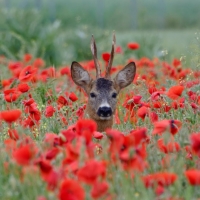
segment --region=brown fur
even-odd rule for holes
[[[113,124],[113,115],[110,120],[101,120],[90,106],[90,104],[87,104],[86,110],[86,114],[88,114],[90,119],[94,120],[97,124],[97,131],[102,132],[104,132],[106,129],[111,128],[112,128]]]
[[[132,62],[127,65],[120,71],[118,73],[115,78],[111,80],[110,72],[114,56],[115,39],[115,35],[113,35],[113,42],[112,47],[111,56],[106,72],[105,78],[102,78],[100,68],[97,59],[97,50],[95,42],[93,36],[91,43],[91,49],[93,56],[96,69],[97,78],[94,80],[90,77],[89,73],[78,63],[74,61],[71,66],[71,75],[73,80],[76,84],[84,89],[88,96],[88,101],[87,105],[86,112],[89,116],[89,118],[93,119],[97,124],[97,130],[101,132],[105,131],[108,128],[112,128],[113,122],[113,116],[115,112],[116,108],[117,100],[117,96],[122,88],[124,88],[131,84],[134,78],[136,70],[135,62]]]

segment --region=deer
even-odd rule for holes
[[[76,85],[82,87],[88,97],[88,101],[86,107],[86,113],[88,114],[89,118],[95,121],[97,125],[97,132],[105,132],[105,129],[112,128],[114,119],[114,115],[116,110],[117,100],[118,95],[121,90],[129,85],[133,82],[136,72],[136,66],[134,62],[129,63],[121,70],[117,74],[113,80],[111,77],[111,70],[114,57],[116,42],[116,38],[114,32],[113,35],[112,46],[111,50],[110,57],[108,64],[106,68],[105,77],[101,77],[101,71],[97,56],[97,49],[95,40],[93,34],[92,37],[90,46],[93,57],[96,70],[96,79],[93,80],[87,70],[85,70],[77,61],[73,61],[71,65],[71,75],[72,79]]]

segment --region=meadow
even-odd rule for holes
[[[112,77],[130,61],[135,61],[137,69],[135,79],[131,85],[122,91],[118,97],[117,110],[114,117],[114,126],[102,133],[97,131],[95,123],[86,117],[84,113],[88,98],[82,89],[76,86],[72,80],[70,70],[71,62],[77,60],[95,78],[95,70],[89,45],[93,33],[97,42],[99,60],[103,73],[107,65],[111,44],[112,31],[108,20],[103,28],[94,26],[95,21],[91,21],[92,26],[77,22],[70,22],[74,12],[68,13],[68,22],[63,17],[66,11],[61,9],[61,0],[57,4],[60,10],[56,20],[47,21],[47,13],[44,8],[40,14],[41,4],[38,10],[30,9],[0,9],[0,24],[1,28],[0,35],[0,155],[0,199],[7,200],[81,200],[88,199],[117,200],[148,199],[167,200],[193,200],[200,199],[200,127],[199,123],[200,119],[200,53],[199,30],[193,25],[198,23],[191,15],[185,18],[176,15],[176,3],[170,4],[170,9],[174,11],[174,21],[167,18],[169,29],[154,29],[160,23],[156,20],[152,28],[132,30],[128,29],[129,24],[124,24],[123,31],[115,23],[115,31],[117,42],[112,70]],[[184,9],[189,5],[184,1],[187,6],[177,11],[183,13],[192,13],[192,9]],[[188,29],[173,29],[173,23],[180,28],[185,28],[181,18],[188,24]],[[146,8],[151,5],[149,0],[145,0]],[[142,13],[148,12],[141,3]],[[105,10],[110,10],[111,4],[106,4]],[[140,21],[141,27],[145,26],[149,23]],[[197,9],[196,2],[191,4],[193,9]],[[94,2],[90,1],[89,12]],[[72,1],[68,1],[70,6],[75,6]],[[124,6],[130,5],[125,0]],[[85,14],[82,18],[86,17],[87,21],[89,17]]]
[[[177,58],[168,61],[162,60],[157,57],[150,59],[146,57],[136,58],[137,52],[144,47],[140,44],[135,49],[134,45],[139,43],[127,43],[126,49],[117,45],[116,61],[120,60],[125,57],[128,61],[113,65],[113,75],[129,61],[136,61],[137,73],[134,83],[120,94],[115,120],[114,128],[103,133],[97,132],[95,123],[88,119],[84,119],[84,112],[87,98],[81,90],[75,86],[71,78],[69,65],[58,67],[47,66],[42,58],[35,58],[30,54],[26,54],[19,60],[13,61],[1,55],[1,131],[1,163],[0,167],[1,199],[35,199],[39,200],[52,199],[168,199],[196,199],[200,197],[199,188],[200,181],[199,158],[199,114],[200,96],[199,92],[200,74],[198,68],[188,67]],[[94,65],[92,59],[80,63],[94,75]],[[104,67],[106,62],[102,51],[101,66]]]

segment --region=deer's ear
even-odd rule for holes
[[[118,73],[114,79],[114,81],[116,85],[119,89],[121,89],[127,86],[132,83],[133,80],[135,76],[136,70],[136,66],[134,62],[131,62],[127,65],[120,71]]]
[[[86,90],[87,87],[91,81],[90,75],[89,74],[79,63],[74,61],[73,63],[72,61],[71,68],[71,76],[74,82],[79,86],[80,86]]]

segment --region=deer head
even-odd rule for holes
[[[101,77],[101,72],[97,57],[97,49],[95,41],[93,35],[91,42],[91,49],[96,69],[96,79],[94,80],[91,78],[87,70],[86,70],[76,61],[72,62],[71,67],[71,75],[73,80],[76,84],[84,89],[89,98],[88,99],[87,108],[86,110],[90,118],[96,121],[98,127],[98,131],[105,131],[106,128],[111,128],[113,123],[113,114],[115,113],[117,101],[117,97],[121,89],[126,87],[131,84],[134,78],[136,71],[136,67],[134,62],[131,62],[127,65],[120,71],[118,73],[114,79],[112,79],[110,74],[114,56],[116,39],[113,33],[113,39],[111,52],[110,59],[106,68],[106,73],[105,77]]]

